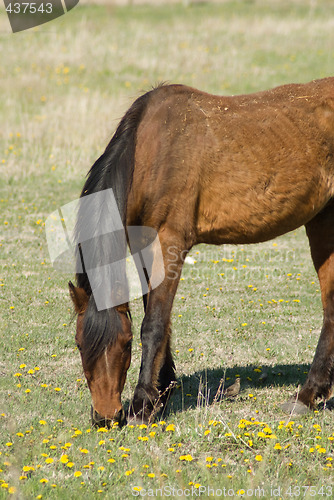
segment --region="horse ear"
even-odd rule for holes
[[[79,287],[75,287],[71,281],[69,283],[69,290],[70,296],[74,305],[76,313],[81,313],[85,311],[89,298],[87,294],[84,289]]]

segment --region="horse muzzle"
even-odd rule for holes
[[[92,425],[93,425],[97,427],[103,427],[110,428],[113,424],[117,422],[120,427],[121,427],[126,424],[126,419],[125,412],[123,408],[116,413],[114,418],[108,418],[101,416],[91,405],[91,413]]]

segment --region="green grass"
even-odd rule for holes
[[[54,209],[78,197],[88,168],[104,148],[122,114],[141,91],[160,81],[182,82],[210,92],[232,94],[258,90],[293,81],[304,82],[332,74],[334,62],[334,8],[330,0],[301,2],[271,0],[195,4],[187,8],[176,4],[126,8],[80,5],[64,17],[40,28],[12,35],[3,8],[0,12],[1,77],[2,89],[0,104],[0,285],[0,395],[0,497],[76,499],[83,498],[132,498],[132,488],[193,488],[233,489],[235,494],[260,487],[270,499],[271,488],[281,487],[280,498],[290,498],[288,487],[299,488],[304,498],[332,498],[328,488],[333,486],[333,412],[325,411],[290,422],[278,407],[302,384],[313,357],[322,322],[320,292],[303,229],[262,245],[243,247],[197,247],[190,253],[197,263],[185,267],[173,310],[173,346],[179,382],[166,413],[150,428],[128,427],[101,432],[90,428],[90,398],[74,341],[75,323],[66,284],[73,276],[59,273],[50,266],[43,222]],[[127,407],[136,384],[140,362],[139,328],[143,315],[141,301],[132,303],[135,339],[132,362],[122,400]],[[221,378],[228,384],[239,374],[241,378],[241,393],[235,401],[222,400],[218,391]],[[209,496],[208,490],[202,490],[202,499]],[[59,461],[67,454],[68,463]]]

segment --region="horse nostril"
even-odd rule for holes
[[[122,426],[126,424],[126,418],[124,409],[122,408],[117,414],[115,420],[118,422],[119,426]]]
[[[119,424],[119,426],[123,426],[126,422],[126,420],[125,413],[123,408],[116,414],[114,419],[106,418],[102,416],[91,406],[91,415],[92,425],[100,427],[111,427],[113,422],[113,420]]]
[[[111,423],[112,423],[111,419],[106,418],[101,416],[97,411],[92,408],[91,409],[91,413],[92,425],[100,427],[110,427]]]

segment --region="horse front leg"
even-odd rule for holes
[[[185,252],[183,243],[176,244],[175,238],[167,238],[165,234],[159,237],[164,260],[165,276],[163,282],[156,288],[150,290],[145,315],[141,329],[142,355],[139,377],[130,410],[130,418],[137,421],[148,422],[161,407],[166,399],[175,379],[175,368],[170,348],[170,317],[174,299],[181,273]]]

